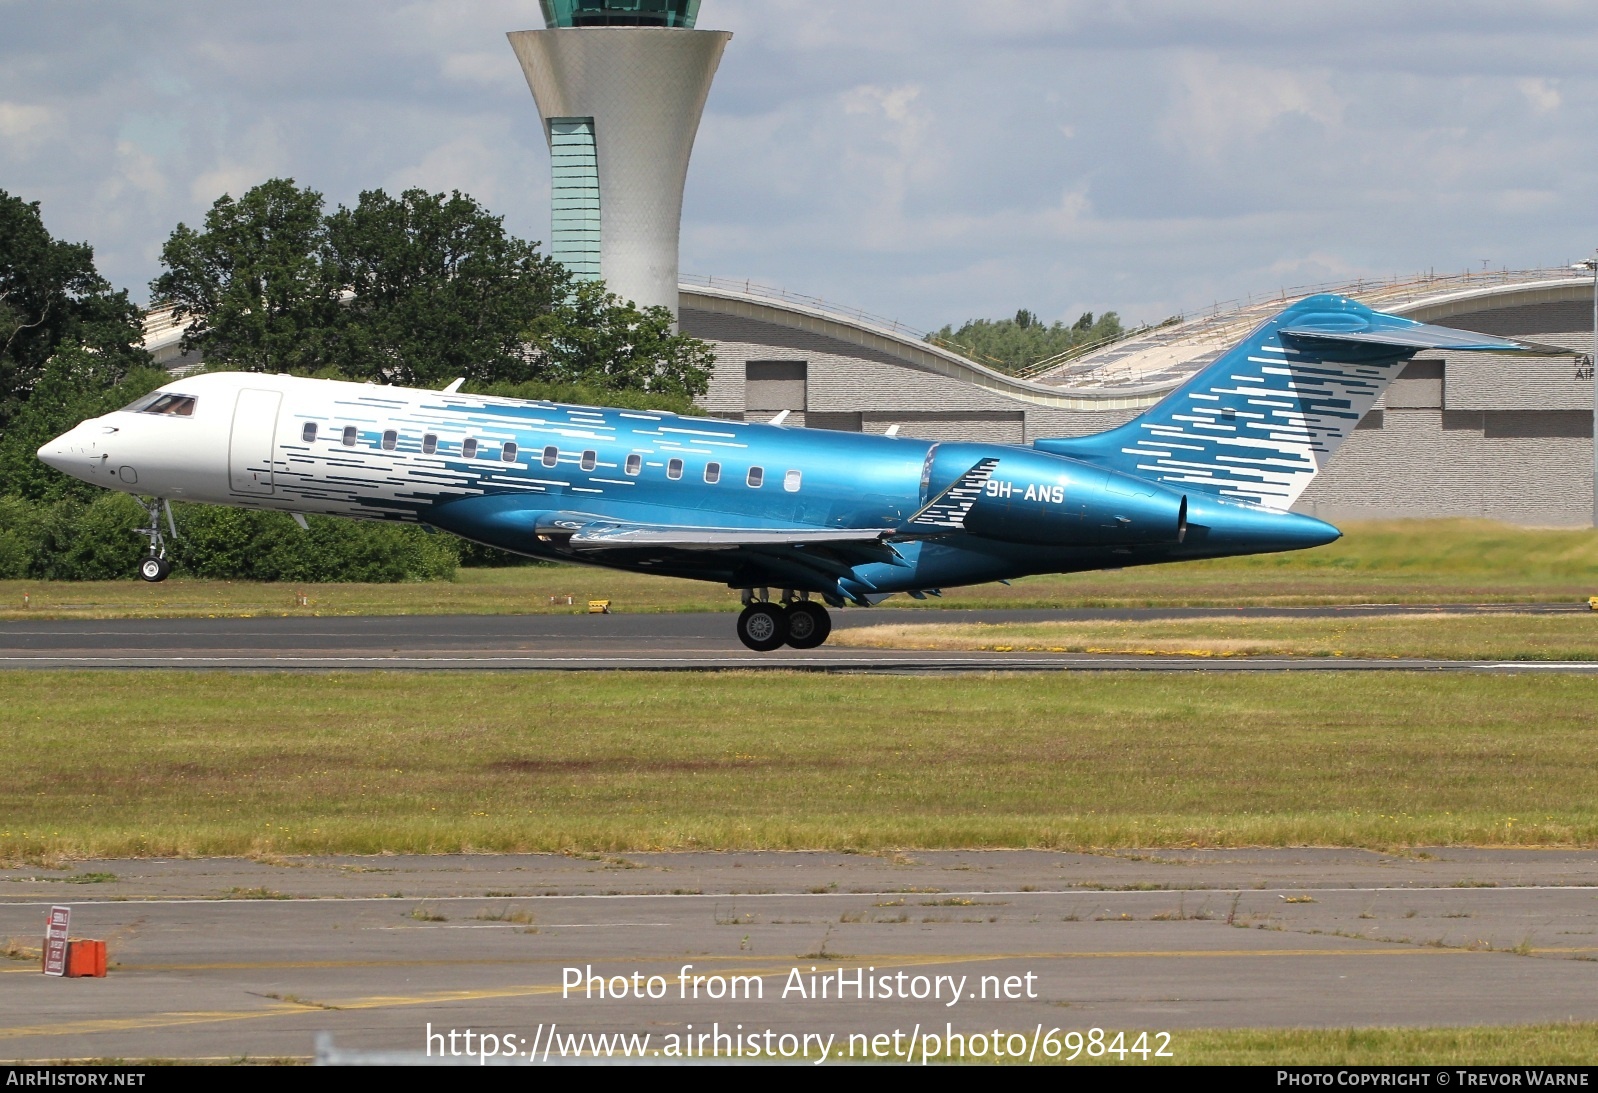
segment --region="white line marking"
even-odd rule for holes
[[[926,892],[908,892],[903,889],[816,893],[808,892],[633,893],[499,896],[458,896],[362,897],[316,896],[263,899],[207,898],[170,898],[146,899],[135,896],[112,900],[71,900],[74,907],[149,905],[279,906],[293,904],[416,903],[607,900],[670,900],[823,899],[895,896],[956,897],[1063,897],[1105,899],[1127,897],[1244,894],[1270,895],[1312,892],[1318,894],[1419,893],[1449,893],[1457,895],[1540,892],[1596,892],[1598,885],[1502,885],[1491,887],[1428,886],[1318,887],[1304,885],[1278,888],[1239,887],[1132,889],[1077,888],[1056,890],[978,890]],[[0,897],[0,908],[52,907],[53,901],[24,897],[15,901]]]

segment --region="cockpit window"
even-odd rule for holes
[[[123,409],[127,412],[136,412],[174,416],[192,416],[197,402],[196,397],[165,392],[156,392],[135,401]]]

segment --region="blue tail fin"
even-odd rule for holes
[[[1381,313],[1343,296],[1317,295],[1298,302],[1256,328],[1239,344],[1145,413],[1119,428],[1095,436],[1038,440],[1038,448],[1168,484],[1278,511],[1289,509],[1415,352],[1430,348],[1505,352],[1530,349],[1521,343],[1424,324]]]

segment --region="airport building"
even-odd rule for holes
[[[788,423],[924,437],[1029,444],[1040,437],[1094,434],[1126,421],[1164,396],[1292,300],[1315,291],[1337,291],[1384,311],[1431,323],[1570,348],[1568,357],[1423,352],[1404,370],[1296,507],[1327,520],[1469,516],[1547,527],[1594,524],[1593,275],[1555,268],[1310,288],[1229,307],[1121,340],[1022,378],[995,372],[894,323],[759,287],[713,279],[682,284],[681,326],[714,346],[718,364],[703,406],[714,415],[761,421],[788,409]]]
[[[1016,376],[994,371],[899,324],[826,302],[733,280],[679,276],[678,245],[683,193],[694,138],[729,33],[698,28],[699,0],[542,0],[545,28],[508,35],[534,97],[552,162],[551,253],[581,276],[602,277],[619,296],[673,310],[682,330],[711,344],[718,358],[710,388],[700,401],[709,415],[765,421],[786,410],[789,425],[1016,444],[1103,431],[1154,404],[1291,299],[1317,291],[1341,292],[1380,310],[1463,329],[1569,347],[1571,356],[1534,358],[1425,352],[1412,362],[1297,506],[1324,519],[1472,516],[1536,525],[1595,525],[1594,386],[1592,376],[1594,276],[1568,268],[1421,278],[1310,288],[1215,309]],[[180,331],[160,312],[151,312],[146,345],[174,368]]]

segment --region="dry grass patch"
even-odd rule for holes
[[[1436,614],[1339,618],[1201,618],[1165,620],[1056,622],[957,625],[901,622],[838,630],[830,641],[841,646],[900,649],[1029,651],[1210,657],[1249,656],[1306,656],[1475,660],[1598,660],[1598,612],[1546,615],[1505,613],[1477,615]]]
[[[1171,1048],[1176,1058],[1161,1062],[1189,1065],[1259,1066],[1589,1066],[1598,1052],[1598,1022],[1574,1022],[1542,1025],[1456,1028],[1284,1029],[1241,1029],[1174,1031]],[[1119,1063],[1113,1056],[1098,1062]]]

